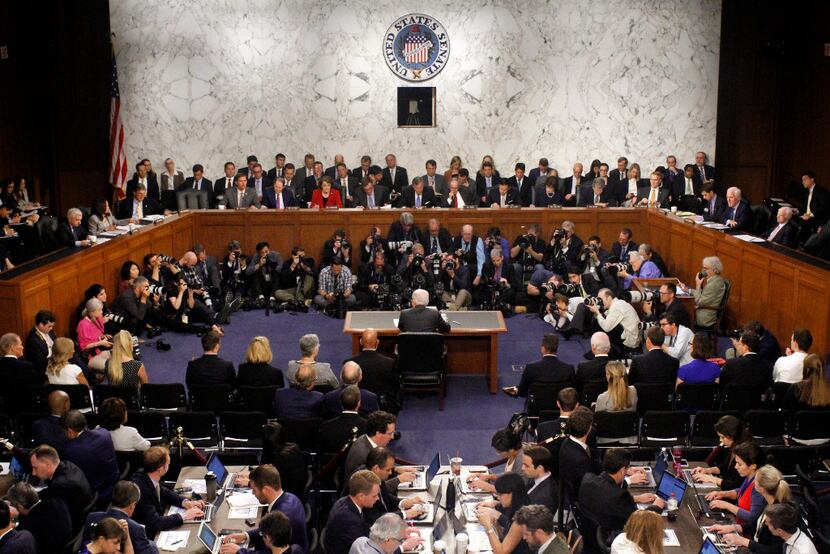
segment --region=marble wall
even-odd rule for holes
[[[384,0],[110,0],[129,159],[149,158],[161,169],[163,158],[173,157],[183,169],[202,162],[209,177],[220,176],[226,159],[241,163],[253,152],[268,169],[278,151],[299,165],[307,151],[329,164],[335,153],[343,153],[350,168],[367,152],[380,165],[386,152],[397,152],[399,164],[420,175],[424,160],[433,157],[443,169],[455,153],[470,167],[476,170],[483,155],[491,153],[503,174],[519,160],[531,166],[543,155],[566,176],[573,161],[614,160],[621,154],[647,168],[663,163],[666,154],[677,154],[680,164],[692,161],[696,149],[714,154],[715,143],[721,0],[474,0],[403,2]],[[448,66],[427,84],[437,87],[437,129],[397,129],[397,86],[410,86],[387,69],[381,48],[385,31],[396,18],[412,11],[434,16],[450,32],[451,50]]]

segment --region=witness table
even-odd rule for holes
[[[446,312],[452,330],[446,337],[448,373],[455,374],[464,374],[485,375],[490,393],[494,395],[497,391],[498,375],[498,334],[508,332],[502,313],[497,311],[469,311],[465,312]],[[357,355],[360,351],[360,335],[366,328],[372,328],[378,332],[380,343],[379,350],[390,353],[394,350],[395,338],[399,332],[396,322],[400,312],[395,311],[372,311],[368,312],[347,312],[343,332],[352,335],[353,354]]]

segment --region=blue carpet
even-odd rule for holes
[[[438,410],[437,400],[433,395],[422,398],[407,396],[397,424],[403,438],[391,445],[398,457],[427,464],[437,450],[445,454],[459,454],[467,461],[476,464],[489,462],[497,457],[489,443],[493,432],[507,423],[514,412],[523,410],[524,400],[511,398],[499,391],[496,395],[488,394],[483,376],[450,376],[444,412]],[[231,324],[225,326],[226,335],[219,355],[237,365],[243,361],[248,342],[253,336],[262,335],[269,337],[274,355],[273,365],[285,369],[289,360],[299,357],[298,339],[305,334],[313,331],[320,337],[321,347],[318,361],[330,363],[337,376],[343,360],[351,356],[351,337],[342,333],[343,321],[330,318],[312,311],[307,314],[281,313],[265,317],[263,310],[233,314]],[[508,333],[499,336],[499,387],[517,385],[524,365],[540,358],[539,347],[542,335],[552,328],[534,315],[520,314],[506,319]],[[151,383],[184,382],[187,361],[201,355],[200,341],[196,336],[167,332],[162,338],[174,346],[170,352],[160,352],[148,344],[143,349],[144,361]],[[573,339],[569,341],[560,340],[559,357],[573,366],[583,360],[583,354],[590,349],[589,339]],[[728,344],[728,340],[720,339],[720,353]]]

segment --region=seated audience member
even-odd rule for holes
[[[342,410],[338,415],[323,422],[321,429],[321,448],[323,452],[328,453],[340,452],[346,444],[365,433],[366,421],[358,412],[360,405],[361,392],[356,385],[345,386],[339,396],[339,400]]]
[[[364,516],[371,525],[384,514],[393,513],[400,515],[408,520],[413,520],[426,512],[423,506],[425,500],[419,496],[411,496],[405,499],[399,498],[396,494],[398,487],[388,485],[390,476],[395,472],[395,457],[387,447],[374,447],[369,453],[365,463],[365,468],[371,471],[380,479],[381,483],[378,500],[373,507],[365,511]]]
[[[601,473],[586,472],[578,493],[580,511],[589,519],[608,533],[621,530],[625,525],[631,515],[637,511],[637,503],[650,504],[649,511],[654,510],[660,512],[665,506],[665,502],[651,493],[642,493],[634,496],[629,492],[626,476],[631,463],[631,453],[624,449],[615,448],[607,451],[603,460]]]
[[[128,533],[135,554],[158,554],[159,550],[153,542],[147,536],[144,526],[132,519],[141,496],[141,492],[136,484],[130,481],[120,481],[114,486],[112,499],[107,510],[103,511],[92,512],[87,516],[85,526],[85,535],[91,537],[94,532],[93,528],[106,518],[112,518],[118,521],[127,523]]]
[[[661,327],[650,327],[646,332],[646,353],[633,357],[628,376],[630,384],[645,383],[675,383],[679,366],[679,360],[666,353],[661,347],[665,339],[665,333]]]
[[[239,365],[237,377],[237,386],[257,386],[261,387],[270,386],[284,387],[284,377],[281,370],[270,365],[273,360],[273,356],[268,338],[264,336],[256,336],[250,342],[246,351],[245,361]]]
[[[561,435],[566,435],[568,432],[568,419],[573,412],[579,405],[579,394],[576,388],[568,387],[563,389],[559,392],[556,404],[559,411],[559,416],[557,419],[540,422],[536,430],[538,443],[543,443],[549,439]]]
[[[11,391],[19,387],[40,387],[44,381],[44,377],[35,367],[32,363],[21,359],[24,354],[24,346],[20,337],[13,333],[7,333],[0,337],[0,350],[4,356],[0,360],[0,383],[3,391]]]
[[[514,432],[512,428],[508,427],[497,430],[494,434],[491,440],[491,445],[496,451],[498,456],[505,459],[503,474],[514,473],[522,475],[524,454],[523,453],[523,442],[520,434]],[[500,476],[495,473],[489,473],[487,474],[470,474],[470,487],[478,491],[482,491],[491,493],[495,491],[494,487],[492,483]]]
[[[800,513],[797,507],[790,503],[775,503],[766,507],[764,514],[765,518],[764,523],[769,531],[775,536],[781,539],[787,552],[802,554],[819,554],[807,533],[801,530],[799,526]]]
[[[68,394],[61,390],[54,390],[49,395],[47,400],[51,414],[32,423],[32,438],[36,444],[45,444],[54,448],[60,453],[68,440],[61,424],[61,417],[70,410],[70,398]]]
[[[185,381],[188,387],[195,385],[216,385],[227,384],[235,389],[236,383],[236,375],[232,362],[219,358],[219,352],[221,348],[221,335],[212,329],[201,337],[203,352],[201,357],[188,362]]]
[[[115,335],[112,340],[113,345],[112,354],[106,365],[106,372],[109,383],[113,385],[136,388],[147,383],[148,379],[146,369],[143,363],[139,360],[134,359],[133,342],[133,337],[128,331],[122,330]]]
[[[712,500],[711,505],[715,508],[730,512],[737,517],[738,522],[733,524],[715,524],[712,529],[722,534],[727,545],[748,548],[753,552],[781,552],[784,545],[783,540],[771,532],[765,524],[764,512],[767,507],[776,504],[791,504],[793,499],[789,486],[778,469],[770,465],[764,465],[755,472],[752,487],[752,502],[749,508],[740,507],[741,496],[738,492],[738,505],[722,500]],[[715,498],[730,498],[728,491]],[[759,495],[762,500],[759,505],[755,505]],[[742,518],[742,510],[746,511]]]
[[[334,388],[339,385],[337,378],[334,374],[329,363],[325,362],[317,362],[316,360],[320,350],[320,344],[319,337],[315,334],[306,334],[301,337],[299,341],[299,345],[301,356],[299,360],[291,360],[288,364],[288,379],[289,383],[294,382],[296,373],[301,365],[308,365],[312,366],[315,372],[315,386],[328,386]]]
[[[163,210],[157,200],[147,196],[147,188],[140,184],[135,187],[132,197],[121,201],[118,207],[117,218],[120,220],[140,220],[147,216],[161,214]]]
[[[101,402],[98,413],[101,420],[101,426],[109,432],[115,451],[145,451],[151,446],[149,441],[143,438],[136,428],[124,425],[128,420],[127,406],[122,398],[110,397]]]
[[[402,332],[431,332],[446,333],[450,331],[450,325],[442,318],[440,313],[436,310],[426,308],[429,302],[429,294],[426,290],[420,289],[416,289],[412,294],[411,308],[406,309],[401,312],[399,316],[398,327]]]
[[[53,497],[42,501],[37,492],[31,484],[24,482],[18,482],[11,486],[6,495],[6,499],[9,505],[17,511],[17,531],[28,531],[36,539],[37,547],[36,554],[53,554],[61,551],[72,537],[72,520],[65,502],[61,498]],[[0,539],[0,552],[9,552],[2,549],[6,546],[5,539]]]
[[[47,488],[40,491],[39,496],[44,501],[56,497],[65,503],[69,511],[72,522],[73,533],[77,532],[83,524],[84,510],[90,503],[93,497],[93,490],[83,471],[75,464],[66,460],[61,460],[57,452],[53,447],[46,445],[40,445],[30,452],[30,459],[32,470],[32,475],[45,482]]]
[[[748,231],[752,229],[752,212],[748,202],[742,199],[742,194],[740,189],[736,187],[731,187],[727,189],[726,198],[727,205],[722,216],[721,223],[737,230]]]
[[[690,354],[693,360],[679,367],[676,382],[676,387],[684,383],[693,384],[719,383],[721,369],[717,363],[708,360],[716,355],[714,350],[715,344],[709,333],[703,332],[695,333],[691,341]]]
[[[830,213],[830,193],[823,187],[816,185],[816,181],[815,174],[810,171],[804,171],[801,176],[802,185],[804,190],[801,192],[802,202],[802,214],[800,217],[804,225],[812,231],[821,226],[827,224]]]
[[[762,513],[766,503],[761,493],[755,485],[757,471],[764,464],[766,457],[760,446],[753,442],[748,442],[735,447],[735,466],[742,480],[740,485],[737,489],[714,491],[706,494],[706,500],[710,502],[710,508],[727,511],[734,515],[741,526],[743,532],[749,535],[754,534],[758,518]]]
[[[527,505],[517,511],[514,517],[514,522],[522,528],[522,535],[525,542],[532,552],[537,552],[541,554],[552,554],[556,552],[563,552],[570,549],[564,538],[554,532],[554,516],[550,509],[538,505]],[[578,545],[574,544],[572,548],[576,549]]]
[[[320,271],[318,292],[314,299],[314,303],[322,310],[331,304],[336,300],[337,295],[342,295],[344,301],[347,307],[352,306],[356,303],[356,298],[352,289],[352,275],[350,269],[344,265],[344,258],[337,256],[332,259],[331,265],[325,267]]]
[[[320,417],[322,413],[323,393],[314,390],[315,380],[315,371],[313,366],[309,364],[301,364],[288,388],[276,389],[274,403],[277,417],[281,420],[296,420]]]
[[[77,326],[77,340],[89,368],[96,371],[103,371],[111,355],[112,337],[104,330],[107,319],[103,314],[103,303],[96,298],[92,298],[87,301],[81,318]]]
[[[742,331],[750,331],[756,334],[759,338],[759,344],[755,351],[759,357],[769,361],[773,365],[781,355],[781,351],[779,343],[776,337],[757,320],[750,320],[743,325]],[[737,348],[738,339],[732,338],[733,347]],[[727,358],[731,356],[727,349]]]
[[[144,276],[139,276],[134,279],[131,287],[123,291],[116,299],[112,306],[113,312],[124,317],[124,322],[122,327],[128,330],[134,335],[139,336],[148,321],[148,318],[152,310],[152,306],[153,302],[149,288],[149,282]]]
[[[770,229],[765,237],[768,241],[792,248],[798,247],[799,228],[795,223],[791,221],[793,214],[793,209],[790,207],[782,207],[777,210],[775,223]]]
[[[664,332],[665,336],[662,348],[666,353],[678,360],[680,364],[686,364],[692,361],[690,349],[693,334],[692,330],[687,327],[680,325],[673,315],[665,314],[659,317],[659,323]]]
[[[352,361],[358,364],[361,368],[363,376],[359,386],[374,393],[378,398],[379,405],[387,412],[398,413],[400,390],[400,384],[398,374],[395,368],[395,360],[377,351],[379,341],[377,333],[373,328],[367,328],[362,333],[360,338],[361,350],[360,354],[345,361]]]
[[[61,222],[58,227],[56,235],[56,240],[58,245],[71,248],[76,247],[91,246],[93,243],[92,239],[88,238],[89,234],[87,230],[81,225],[83,216],[81,210],[74,208],[70,208],[67,213],[65,222]]]
[[[326,535],[323,547],[327,554],[348,554],[352,545],[358,538],[369,536],[370,527],[363,514],[363,510],[367,510],[373,507],[378,500],[380,492],[381,481],[375,474],[368,470],[360,470],[350,476],[348,482],[348,495],[337,500],[330,511],[326,525]]]
[[[659,515],[647,510],[633,512],[625,524],[622,532],[614,538],[610,550],[612,554],[663,554],[663,547],[665,523]]]
[[[45,375],[48,359],[51,354],[51,349],[56,337],[54,330],[56,319],[53,313],[47,310],[39,310],[35,316],[35,325],[30,331],[26,338],[24,352],[26,360],[34,365],[35,371],[41,375]]]
[[[287,517],[290,524],[290,533],[292,542],[300,547],[303,553],[308,551],[308,542],[306,530],[305,510],[302,503],[298,497],[291,493],[283,490],[281,476],[277,468],[269,464],[262,464],[252,470],[249,476],[249,485],[254,495],[261,504],[267,506],[266,514],[280,513]],[[243,542],[247,540],[251,549],[259,552],[264,545],[263,537],[258,529],[244,533],[233,533],[224,540],[233,543]]]
[[[348,477],[364,465],[369,452],[377,446],[388,446],[396,432],[396,416],[381,411],[371,413],[367,419],[365,431],[353,444],[346,458],[344,468],[344,475]]]
[[[63,337],[59,337],[53,346],[52,353],[47,365],[47,377],[49,384],[64,385],[74,385],[78,384],[90,386],[80,367],[69,362],[73,357],[75,351],[73,341]]]
[[[71,410],[61,418],[61,423],[69,439],[63,449],[65,458],[79,467],[87,478],[93,490],[98,492],[99,500],[106,501],[110,499],[114,485],[118,481],[119,471],[112,438],[107,430],[100,428],[88,429],[85,416],[77,410]]]
[[[263,464],[270,464],[275,466],[281,477],[282,489],[305,501],[306,496],[306,465],[304,461],[302,452],[297,444],[289,441],[283,426],[275,421],[268,421],[263,428],[263,447],[261,460]],[[248,476],[246,471],[237,475],[237,485],[248,486]]]
[[[144,526],[148,536],[154,537],[158,532],[179,527],[186,521],[190,521],[203,515],[204,502],[187,500],[161,484],[162,479],[169,469],[170,463],[169,449],[157,445],[146,450],[143,455],[143,469],[133,474],[131,479],[138,487],[140,491],[140,498],[132,517],[136,521]],[[175,506],[186,509],[183,514],[164,515],[170,506]]]
[[[821,358],[816,354],[810,354],[804,358],[803,369],[803,379],[790,387],[785,395],[781,408],[787,410],[792,414],[802,410],[822,410],[830,408],[830,385],[826,376]]]
[[[576,384],[578,389],[582,390],[587,383],[607,383],[605,372],[605,367],[609,360],[609,354],[611,347],[610,341],[607,334],[603,332],[596,332],[591,337],[590,342],[593,358],[584,362],[579,363],[576,370],[575,375]]]
[[[617,277],[622,279],[622,288],[627,290],[630,289],[635,278],[645,279],[662,278],[663,274],[654,262],[647,260],[637,251],[628,252],[628,260],[632,269],[632,273],[622,270],[617,273]]]
[[[754,438],[739,419],[732,415],[724,415],[718,419],[714,427],[720,443],[706,459],[708,467],[699,466],[693,469],[694,478],[696,482],[711,483],[724,490],[730,490],[739,487],[743,479],[735,467],[735,450],[739,445],[750,442],[754,442]]]
[[[16,523],[12,517],[10,506],[4,500],[0,504],[0,554],[36,554],[37,550],[35,539],[29,531],[16,528]]]
[[[528,495],[531,504],[543,505],[554,511],[558,510],[559,503],[557,485],[551,474],[553,459],[551,452],[545,446],[531,445],[524,448],[523,469],[523,474],[529,481]]]
[[[356,539],[349,550],[348,554],[394,554],[401,551],[406,552],[417,551],[421,546],[422,540],[420,535],[406,536],[407,525],[399,515],[392,513],[388,513],[380,517],[370,528],[368,536],[362,536]]]
[[[519,386],[513,391],[507,393],[513,392],[523,398],[527,397],[531,386],[535,383],[567,383],[572,386],[575,382],[574,370],[572,366],[561,361],[556,355],[558,348],[558,335],[551,333],[543,335],[540,351],[542,355],[541,360],[527,364],[523,372]]]
[[[786,356],[783,356],[777,359],[773,368],[773,382],[780,382],[795,383],[802,380],[803,376],[803,369],[804,361],[813,342],[813,338],[809,330],[805,329],[798,329],[793,332],[790,345],[786,352]]]
[[[637,401],[637,390],[633,385],[629,386],[626,381],[626,373],[624,364],[620,361],[612,361],[607,364],[605,368],[608,390],[599,395],[596,402],[595,412],[608,411],[636,411]]]
[[[655,264],[663,276],[668,276],[668,269],[665,262],[662,258],[653,248],[649,243],[643,243],[638,246],[637,251],[644,260],[645,261],[649,261]]]
[[[356,363],[346,361],[341,370],[341,383],[339,387],[325,394],[323,401],[323,409],[325,417],[334,417],[340,410],[340,396],[345,388],[351,385],[359,386],[359,384],[362,379],[362,371],[360,366]],[[370,391],[365,389],[360,389],[360,400],[359,413],[364,417],[373,412],[379,410],[378,400],[376,395]]]
[[[310,208],[325,208],[332,207],[343,208],[340,191],[332,188],[331,178],[323,177],[320,182],[320,188],[315,189],[312,193]]]
[[[532,505],[528,496],[526,482],[518,474],[504,474],[495,481],[495,490],[498,500],[494,502],[484,502],[479,505],[476,511],[478,521],[484,528],[487,534],[490,548],[494,554],[509,554],[513,552],[528,552],[529,548],[524,541],[522,527],[514,521],[514,516],[517,511],[526,506]]]
[[[726,362],[721,371],[720,383],[722,388],[731,383],[761,387],[769,386],[772,382],[773,368],[773,363],[761,357],[757,354],[759,343],[758,335],[750,331],[744,331],[735,345],[737,357]]]
[[[592,312],[601,329],[608,334],[611,343],[622,351],[626,349],[635,349],[640,345],[639,317],[633,306],[621,299],[617,298],[609,288],[602,288],[597,295],[606,310],[603,314],[597,305],[586,306]]]
[[[91,540],[84,547],[79,550],[78,554],[108,554],[115,553],[132,554],[134,553],[129,532],[128,522],[125,520],[117,520],[111,517],[106,517],[99,521],[91,532]]]
[[[226,190],[223,200],[218,204],[221,207],[238,210],[247,209],[251,210],[260,208],[261,204],[257,192],[253,186],[248,187],[248,177],[244,174],[239,173],[235,178],[235,189],[230,190]]]
[[[720,259],[714,255],[703,259],[701,272],[695,276],[696,288],[692,289],[680,282],[680,286],[685,292],[692,294],[694,298],[696,311],[695,312],[696,327],[708,330],[712,330],[717,322],[717,314],[726,293],[726,283],[721,274],[723,270],[723,265]]]
[[[586,407],[580,406],[573,411],[568,419],[569,437],[562,443],[559,454],[560,470],[560,478],[564,483],[564,488],[567,498],[573,499],[577,498],[579,487],[586,473],[600,474],[602,467],[589,450],[588,440],[593,428],[593,412]]]

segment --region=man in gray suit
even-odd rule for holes
[[[448,185],[443,175],[436,173],[437,165],[437,161],[429,159],[426,163],[426,174],[422,176],[422,180],[425,184],[425,188],[432,188],[436,195],[441,195],[441,197],[446,197],[448,190]]]
[[[254,189],[247,186],[247,176],[243,173],[236,175],[235,186],[236,188],[233,192],[229,191],[225,194],[225,198],[220,202],[220,206],[224,206],[229,209],[255,209],[260,208],[260,203],[257,197],[257,193]]]
[[[359,436],[350,449],[344,465],[344,473],[346,480],[356,471],[365,467],[366,460],[370,451],[377,446],[388,447],[396,432],[396,416],[383,411],[375,411],[368,416],[366,424],[366,434]],[[387,480],[386,485],[392,490],[396,490],[399,484],[414,481],[416,474],[412,472],[400,472],[398,476]]]
[[[412,308],[404,310],[400,313],[398,327],[403,332],[450,332],[450,326],[441,316],[437,310],[426,308],[429,301],[429,293],[423,289],[417,289],[412,294]]]

